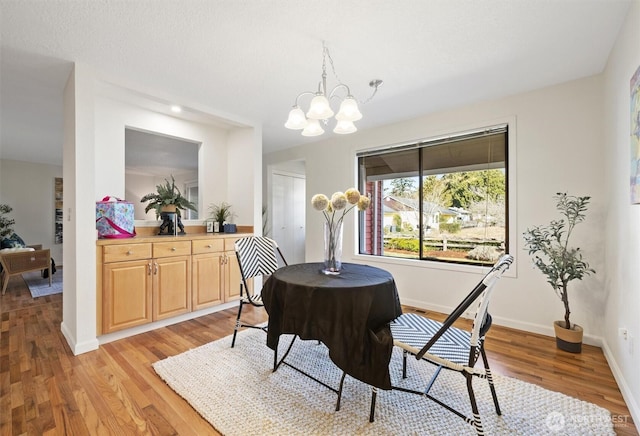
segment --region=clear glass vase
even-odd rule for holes
[[[343,224],[341,220],[339,223],[331,225],[327,222],[324,223],[324,266],[323,273],[330,275],[335,275],[340,274],[342,263],[341,261],[342,255]]]

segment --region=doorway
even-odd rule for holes
[[[304,174],[293,173],[274,169],[271,180],[271,231],[272,237],[276,240],[289,264],[304,263],[305,259],[306,179]]]

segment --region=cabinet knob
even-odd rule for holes
[[[134,254],[133,253],[133,251],[131,250],[129,250],[125,253],[128,255]]]
[[[176,251],[176,249],[177,248],[173,247],[172,246],[171,251]]]
[[[205,247],[210,248],[212,248],[212,246],[213,245],[209,244]]]

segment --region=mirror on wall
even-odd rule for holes
[[[144,131],[127,127],[125,131],[125,198],[134,203],[135,221],[156,221],[155,211],[151,210],[148,214],[144,211],[146,204],[139,201],[146,194],[156,192],[156,186],[165,182],[173,176],[183,196],[198,205],[198,211],[202,211],[198,196],[198,154],[200,143],[186,139],[169,136],[153,132]],[[186,209],[183,213],[183,220],[195,220],[199,219],[199,213]]]

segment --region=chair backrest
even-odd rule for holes
[[[238,239],[235,243],[235,249],[243,281],[261,275],[270,275],[278,269],[278,262],[277,255],[279,255],[285,265],[288,265],[275,240],[265,237],[252,236]]]
[[[510,266],[513,261],[513,255],[505,254],[496,262],[490,270],[483,278],[465,298],[449,315],[444,321],[442,326],[416,356],[417,359],[421,359],[428,350],[453,324],[475,301],[479,301],[475,316],[471,333],[470,345],[472,349],[478,346],[480,340],[489,328],[492,319],[488,313],[488,307],[492,291],[494,286],[497,281]]]

